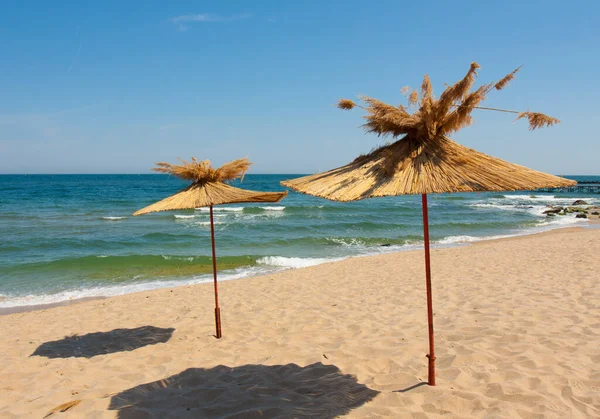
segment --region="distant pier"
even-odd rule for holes
[[[542,192],[565,193],[577,193],[596,194],[600,194],[600,181],[590,181],[586,182],[579,182],[575,185],[567,187],[549,188],[544,188],[536,189],[537,192]]]

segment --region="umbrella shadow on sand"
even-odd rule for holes
[[[31,356],[41,356],[49,358],[62,358],[77,357],[90,358],[99,355],[103,355],[118,352],[131,351],[149,345],[167,342],[171,337],[175,329],[173,328],[160,328],[152,326],[144,326],[132,329],[117,329],[107,332],[99,332],[80,335],[68,336],[61,340],[46,342],[39,346]]]
[[[341,372],[336,366],[317,363],[303,367],[293,364],[268,366],[264,365],[245,365],[237,367],[218,366],[210,369],[191,368],[165,379],[137,386],[113,396],[108,410],[118,410],[118,417],[124,419],[142,417],[222,417],[233,418],[274,417],[306,417],[333,418],[344,414],[372,400],[379,392],[357,382],[355,377]]]

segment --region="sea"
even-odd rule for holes
[[[212,266],[209,213],[207,208],[166,212],[133,217],[132,213],[187,186],[186,182],[167,175],[150,174],[146,175],[0,175],[0,308],[57,303],[74,299],[118,295],[145,290],[178,286],[212,281]],[[215,231],[219,280],[234,280],[348,258],[422,248],[423,241],[421,196],[407,196],[376,198],[357,202],[339,203],[291,192],[283,201],[272,204],[236,204],[215,207]],[[548,205],[571,205],[577,198],[600,206],[600,194],[518,192],[514,193],[464,193],[429,195],[430,235],[434,247],[457,246],[488,239],[530,234],[561,227],[584,225],[588,222],[570,215],[548,218],[542,213]],[[263,191],[281,191],[280,181],[302,175],[247,175],[242,182],[234,182],[234,186]],[[574,180],[600,181],[600,177],[582,176],[565,176]]]

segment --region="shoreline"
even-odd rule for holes
[[[53,303],[43,304],[36,304],[19,306],[7,307],[0,307],[0,316],[8,315],[18,313],[33,311],[44,310],[56,307],[72,305],[88,301],[98,300],[107,298],[111,297],[103,296],[96,297],[85,297],[73,299],[65,300]]]
[[[12,314],[49,309],[56,307],[68,306],[94,300],[109,299],[121,296],[160,290],[199,286],[207,284],[212,284],[212,279],[194,283],[183,283],[179,285],[169,285],[160,287],[144,289],[115,295],[102,295],[68,299],[49,303],[24,305],[5,307],[0,307],[0,317]],[[563,231],[600,228],[600,219],[588,219],[585,224],[561,226],[540,231],[530,231],[524,230],[522,233],[513,235],[500,235],[473,241],[446,243],[433,243],[430,250],[445,249],[451,249],[492,242],[517,239],[534,236],[550,234]],[[350,259],[359,258],[368,258],[381,255],[398,254],[423,251],[421,243],[418,248],[410,248],[386,252],[352,255],[341,258],[332,258],[331,260],[305,267],[276,269],[271,272],[263,273],[236,278],[219,278],[219,285],[223,282],[235,281],[271,275],[290,270],[305,269],[309,267],[331,263],[335,263]],[[178,280],[170,280],[175,283]]]

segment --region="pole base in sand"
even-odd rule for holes
[[[220,308],[216,307],[218,308],[215,308],[215,313],[216,333],[216,338],[219,339],[222,337],[221,327],[221,323]]]
[[[436,385],[435,374],[435,356],[428,355],[425,356],[427,357],[429,361],[428,366],[428,385],[430,386],[434,386]]]

